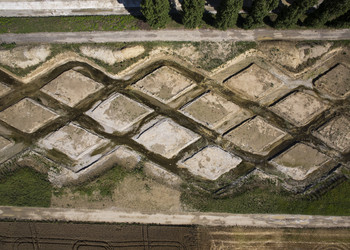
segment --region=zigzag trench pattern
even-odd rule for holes
[[[350,141],[350,61],[343,49],[335,49],[325,53],[315,64],[296,73],[268,60],[263,53],[250,50],[210,72],[201,69],[181,58],[163,53],[154,54],[138,62],[116,75],[111,74],[91,60],[72,52],[60,54],[44,63],[25,77],[20,77],[3,68],[0,69],[0,156],[2,173],[23,166],[29,166],[48,175],[53,184],[59,186],[84,182],[116,165],[129,169],[142,168],[145,173],[160,181],[176,188],[185,183],[207,190],[219,196],[224,196],[244,183],[248,177],[254,175],[279,181],[288,190],[294,193],[310,193],[329,187],[349,177]]]

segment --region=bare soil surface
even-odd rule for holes
[[[34,66],[44,61],[50,56],[51,52],[50,46],[46,45],[42,45],[38,46],[19,46],[10,50],[0,50],[0,64],[6,65],[12,67],[19,68],[23,69],[29,67]]]
[[[105,47],[83,46],[81,48],[80,46],[80,51],[86,56],[102,61],[110,65],[114,65],[116,63],[122,62],[129,59],[134,58],[144,53],[145,49],[141,46],[136,46],[124,48],[119,50],[120,49],[114,49]]]
[[[51,250],[72,249],[119,249],[123,248],[132,249],[162,249],[166,250],[177,249],[209,250],[210,249],[348,249],[350,246],[349,229],[267,229],[232,227],[213,227],[179,226],[138,225],[116,224],[92,224],[25,222],[0,222],[0,245],[3,250],[13,249],[17,250],[22,249],[42,249]]]
[[[165,212],[180,212],[183,210],[180,200],[180,191],[174,189],[146,177],[137,175],[130,175],[123,180],[113,192],[112,196],[102,196],[97,190],[90,195],[78,192],[72,192],[70,188],[65,188],[62,194],[52,196],[51,205],[52,207],[73,208],[107,209],[116,209],[122,211],[129,211],[152,212],[156,211]]]

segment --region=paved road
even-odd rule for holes
[[[268,30],[264,29],[248,30],[230,30],[226,31],[214,30],[206,30],[201,29],[197,30],[153,30],[149,31],[145,30],[131,31],[103,32],[75,32],[40,33],[18,34],[0,34],[0,43],[9,43],[14,42],[18,44],[35,43],[95,43],[118,42],[154,41],[212,41],[216,42],[223,41],[248,41],[271,40],[350,40],[350,29],[330,30]]]
[[[157,224],[170,225],[192,225],[215,226],[242,226],[272,228],[350,228],[350,216],[339,217],[335,216],[317,216],[295,215],[279,215],[249,214],[245,215],[241,214],[196,213],[162,214],[147,214],[135,212],[129,213],[112,210],[67,209],[59,208],[45,208],[13,207],[6,207],[0,207],[0,220],[12,219],[21,220],[69,221],[96,222],[123,223]]]

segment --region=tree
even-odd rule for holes
[[[182,20],[185,27],[190,28],[197,28],[200,24],[201,23],[204,11],[205,0],[184,0],[181,6],[182,6],[183,14],[183,18]]]
[[[242,8],[243,4],[243,0],[222,0],[218,9],[216,17],[216,26],[221,29],[225,30],[236,25],[237,20],[239,12]]]
[[[287,28],[291,27],[297,23],[301,15],[302,15],[310,8],[318,3],[318,0],[296,0],[288,7],[283,8],[281,12],[278,16],[276,20],[275,25],[276,28],[280,28],[287,27]]]
[[[350,28],[350,10],[344,14],[341,16],[340,16],[333,20],[326,24],[332,27],[339,28]]]
[[[305,19],[304,24],[308,26],[313,26],[315,27],[323,25],[328,21],[330,21],[336,19],[336,18],[341,16],[350,10],[350,1],[348,0],[324,0],[316,10],[312,13]]]
[[[244,28],[247,29],[262,25],[263,24],[263,20],[268,14],[271,11],[278,7],[279,1],[280,0],[254,0],[249,15],[245,21],[243,25]]]
[[[169,13],[170,9],[170,5],[168,0],[142,0],[141,3],[141,11],[149,25],[154,28],[160,28],[165,27],[170,18]]]

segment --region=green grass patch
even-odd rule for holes
[[[113,194],[113,191],[124,178],[128,175],[134,173],[132,172],[130,173],[123,168],[118,166],[114,166],[114,167],[94,180],[92,181],[87,181],[86,183],[76,187],[72,187],[73,194],[74,193],[78,192],[82,195],[85,195],[90,196],[95,192],[97,191],[103,197],[110,196],[110,198]],[[59,191],[55,191],[58,192],[59,194]]]
[[[138,30],[142,22],[137,18],[131,15],[114,15],[112,16],[74,16],[52,17],[0,17],[0,33],[23,33],[46,32],[72,32],[95,31],[111,31],[134,30]]]
[[[219,43],[213,42],[193,42],[192,45],[194,45],[199,52],[201,53],[201,57],[198,63],[200,67],[208,71],[210,71],[224,64],[228,61],[232,59],[250,49],[256,48],[257,44],[258,43],[252,42]]]
[[[151,29],[151,27],[141,18],[130,15],[112,15],[106,16],[96,15],[94,16],[68,16],[46,17],[0,17],[0,33],[23,33],[46,32],[72,32],[95,31],[119,31],[128,30]],[[167,29],[184,29],[182,22],[182,12],[171,14],[171,19],[166,26]],[[215,29],[215,15],[206,12],[203,17],[202,21],[198,28],[203,29]],[[345,17],[317,28],[349,28],[349,18]],[[272,13],[265,17],[265,23],[257,28],[272,28],[277,15]],[[292,27],[286,29],[309,29],[313,27],[306,27],[302,25],[302,21],[307,17],[304,14],[301,18],[300,22]],[[240,13],[237,24],[234,29],[242,27],[244,20],[248,15]]]
[[[0,179],[0,205],[19,206],[28,206],[49,207],[51,199],[51,192],[52,188],[50,183],[47,179],[46,175],[39,173],[29,168],[22,168],[8,174]]]
[[[292,214],[321,215],[348,216],[350,215],[350,181],[347,180],[317,199],[309,199],[296,197],[284,191],[278,189],[275,185],[267,183],[233,196],[228,198],[214,198],[207,194],[203,193],[199,193],[193,194],[186,192],[183,193],[181,198],[184,203],[203,212],[212,212],[247,213]]]

